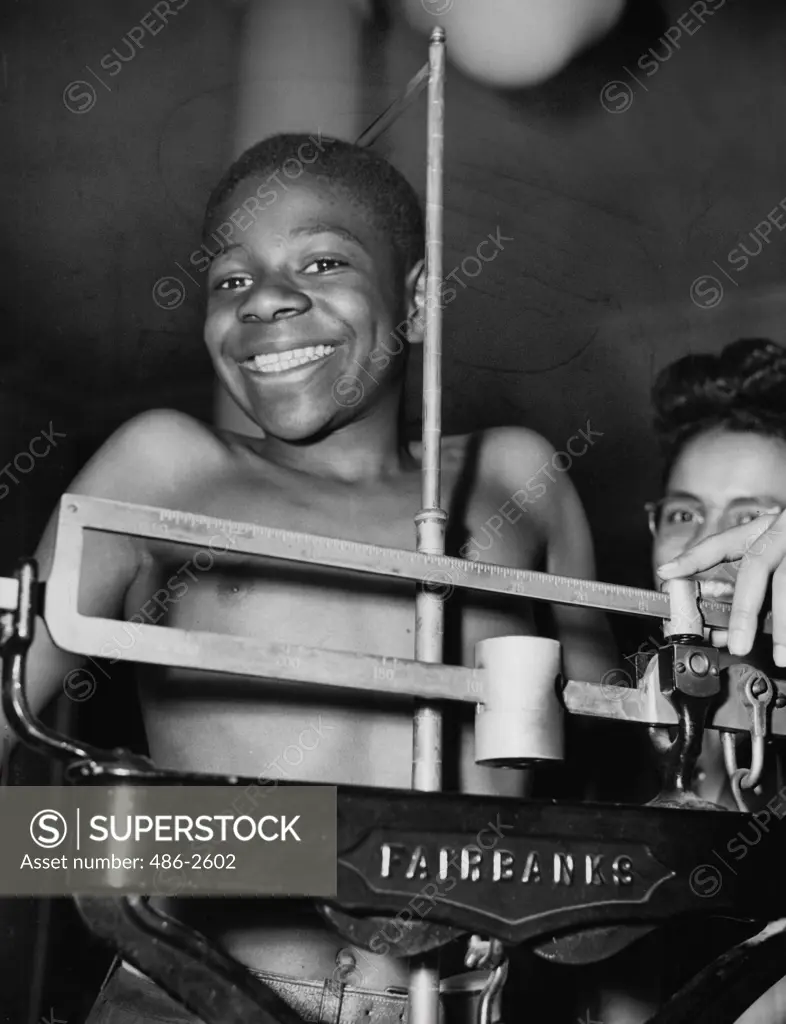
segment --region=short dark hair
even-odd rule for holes
[[[693,438],[711,429],[719,428],[736,432],[750,432],[786,440],[786,348],[768,339],[741,339],[729,344],[717,355],[706,354],[690,355],[673,362],[659,373],[652,390],[652,400],[655,412],[655,429],[665,457],[667,475],[685,445]]]
[[[341,140],[305,134],[284,133],[275,135],[261,141],[246,150],[230,167],[212,191],[206,209],[204,228],[205,235],[219,208],[242,181],[251,176],[269,176],[282,171],[286,162],[293,160],[310,175],[344,190],[355,201],[363,205],[371,216],[376,226],[389,240],[395,254],[397,270],[404,275],[424,254],[424,226],[422,209],[416,193],[405,177],[385,159],[369,150]],[[305,162],[301,152],[318,154],[312,163]]]

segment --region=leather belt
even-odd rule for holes
[[[317,1024],[382,1024],[407,1024],[407,993],[377,991],[353,987],[331,979],[320,982],[302,981],[255,971],[254,975],[267,984],[286,1002],[307,1021]]]
[[[331,979],[317,982],[295,979],[289,977],[257,971],[250,972],[265,983],[285,1002],[310,1024],[407,1024],[407,993],[398,991],[377,991],[353,987]],[[133,975],[148,985],[152,985],[151,980],[124,961],[118,969]],[[191,1017],[184,1011],[184,1021]]]
[[[264,982],[309,1024],[408,1024],[408,996],[406,991],[390,989],[382,991],[353,987],[334,980],[310,981],[249,969],[252,974]],[[462,1000],[478,998],[488,978],[488,971],[474,971],[444,979],[440,985],[442,999],[450,1002],[457,997]],[[118,970],[139,979],[147,986],[154,986],[150,979],[129,964],[121,960]],[[185,1010],[183,1021],[191,1019]]]

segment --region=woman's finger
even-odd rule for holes
[[[727,647],[728,641],[728,630],[724,629],[713,629],[709,631],[711,644],[715,647],[722,648]]]
[[[752,536],[746,544],[740,560],[729,623],[729,651],[734,654],[746,654],[751,650],[755,637],[760,613],[766,597],[770,575],[777,572],[778,582],[773,584],[773,600],[777,591],[779,595],[778,604],[782,617],[783,595],[783,564],[786,557],[786,512],[776,517],[765,517],[770,520],[769,526],[756,537]],[[773,633],[773,644],[786,641],[786,633],[782,630]]]
[[[735,561],[749,557],[751,552],[761,545],[761,538],[770,528],[776,526],[778,517],[771,515],[763,515],[749,522],[706,538],[689,548],[672,561],[657,568],[658,576],[665,580],[690,576],[728,561]]]
[[[737,575],[728,627],[728,650],[733,655],[745,655],[749,653],[755,640],[761,610],[766,598],[770,575],[774,565],[770,564],[765,552],[757,556],[745,556]]]
[[[778,667],[786,667],[786,563],[782,562],[773,575],[772,590],[772,622],[773,644],[773,660]]]
[[[773,611],[778,608],[777,628],[773,621],[773,655],[777,664],[786,666],[786,514],[760,516],[751,522],[705,539],[686,551],[672,562],[658,568],[658,575],[664,579],[690,576],[726,561],[739,562],[729,623],[728,647],[731,654],[747,655],[753,646],[760,612],[765,601],[770,574],[776,573],[773,582]]]

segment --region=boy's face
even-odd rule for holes
[[[274,191],[259,189],[260,178],[242,181],[218,215],[225,222],[234,212],[236,228],[209,270],[205,340],[218,375],[240,407],[271,436],[297,442],[328,432],[358,417],[399,384],[404,344],[396,327],[411,312],[409,294],[414,294],[414,286],[399,287],[392,248],[362,207],[327,186],[308,179]]]

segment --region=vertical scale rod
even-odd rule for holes
[[[444,554],[447,514],[441,507],[441,315],[443,187],[445,30],[435,27],[430,37],[427,121],[426,253],[426,278],[423,394],[422,508],[416,517],[417,550],[425,553]],[[418,704],[414,717],[412,783],[415,790],[434,792],[442,787],[442,714],[439,708]],[[416,595],[415,659],[438,664],[443,661],[443,596],[421,584]],[[411,1024],[439,1024],[439,956],[433,954],[413,962],[410,973],[409,1002]]]
[[[440,450],[442,435],[442,315],[438,297],[442,286],[442,153],[444,140],[445,29],[434,29],[431,35],[428,122],[428,175],[426,189],[426,329],[423,361],[423,507],[416,517],[419,551],[435,555],[444,555],[447,515],[440,507]],[[442,788],[442,744],[441,715],[438,710],[423,706],[416,710],[412,756],[412,787],[433,794]],[[443,599],[437,591],[422,584],[417,594],[414,656],[421,662],[442,662]]]
[[[442,218],[444,119],[445,31],[439,27],[432,31],[429,58],[427,186],[426,195],[426,274],[423,394],[422,508],[415,518],[418,552],[444,555],[447,514],[441,507],[441,322],[440,292],[442,281]],[[441,716],[438,710],[422,705],[415,712],[413,756],[413,788],[425,791],[441,790]],[[437,663],[443,661],[443,599],[437,591],[421,584],[416,599],[415,660]]]

